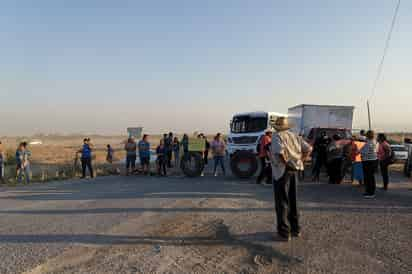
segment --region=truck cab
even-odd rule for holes
[[[234,115],[230,123],[230,132],[228,136],[228,145],[227,147],[229,155],[232,155],[238,151],[248,151],[257,154],[257,147],[260,140],[261,136],[263,136],[266,130],[271,129],[271,124],[279,117],[284,117],[288,115],[272,112],[246,112],[244,113],[239,113]]]
[[[279,117],[287,117],[287,115],[273,112],[247,112],[245,113],[239,113],[234,115],[230,123],[230,132],[227,139],[228,142],[227,147],[227,151],[230,157],[230,166],[233,174],[240,178],[249,178],[255,175],[257,171],[261,168],[257,159],[257,155],[258,153],[257,148],[261,138],[276,120]]]

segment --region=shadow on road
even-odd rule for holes
[[[263,256],[268,260],[276,259],[284,263],[294,263],[294,258],[284,254],[267,243],[274,242],[273,233],[267,233],[263,232],[254,234],[242,235],[231,235],[224,224],[216,232],[216,236],[206,237],[176,237],[154,236],[138,236],[116,235],[86,234],[70,235],[72,234],[46,235],[0,235],[0,244],[51,244],[55,243],[76,244],[85,244],[102,246],[125,245],[132,245],[165,246],[183,247],[188,246],[224,246],[245,248],[249,253],[253,257],[257,255]]]

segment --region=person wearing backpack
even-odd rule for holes
[[[389,180],[389,166],[394,163],[393,162],[394,157],[393,152],[388,142],[387,141],[386,135],[382,133],[378,134],[377,140],[379,144],[378,151],[378,156],[381,173],[383,180],[384,190],[388,190]]]
[[[276,121],[274,125],[275,132],[272,137],[272,142],[269,156],[271,160],[274,183],[274,193],[277,221],[277,231],[281,240],[288,241],[293,237],[300,237],[301,229],[299,223],[299,214],[297,204],[297,190],[298,172],[304,170],[304,162],[307,157],[311,153],[312,149],[310,145],[301,137],[290,131],[288,120],[284,117],[280,117]]]

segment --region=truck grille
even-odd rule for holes
[[[242,137],[233,137],[233,143],[238,144],[253,144],[257,142],[258,136],[244,136]]]

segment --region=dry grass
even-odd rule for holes
[[[6,169],[6,177],[10,183],[15,183],[15,167],[13,163],[17,146],[22,141],[29,141],[37,139],[42,141],[43,145],[34,145],[28,146],[32,153],[31,161],[32,165],[33,181],[45,181],[70,178],[74,176],[80,176],[80,170],[79,163],[75,168],[75,160],[86,136],[36,136],[32,138],[12,137],[6,137],[0,138],[6,152],[6,158],[12,159]],[[93,163],[98,176],[110,174],[114,168],[121,168],[121,163],[125,158],[124,144],[127,140],[127,136],[89,136],[94,146],[94,159]],[[113,165],[106,163],[106,149],[107,143],[111,145],[115,152]],[[159,143],[162,135],[150,135],[149,140],[153,150]]]

